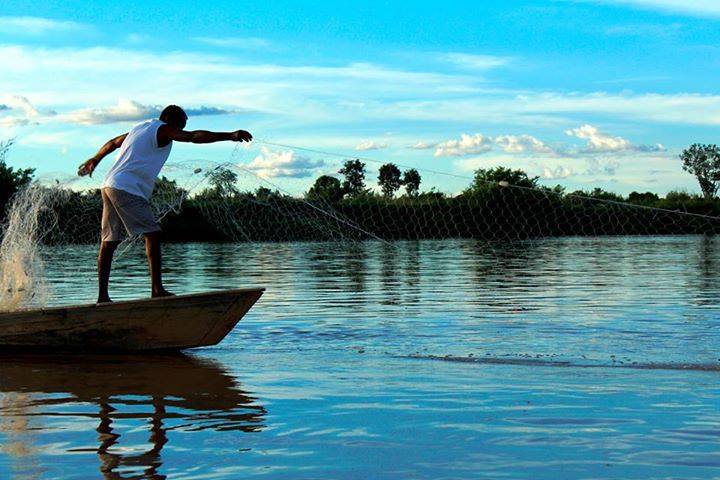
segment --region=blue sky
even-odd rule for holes
[[[660,0],[453,2],[254,2],[135,2],[67,1],[22,2],[4,0],[0,22],[0,137],[17,139],[9,160],[12,165],[37,167],[40,176],[66,178],[107,139],[156,114],[158,106],[176,102],[192,111],[189,128],[228,130],[245,128],[264,141],[346,154],[471,177],[473,169],[501,165],[522,168],[551,185],[559,183],[571,189],[598,186],[624,193],[634,190],[664,192],[677,188],[698,191],[693,178],[681,170],[677,154],[692,142],[714,143],[720,118],[720,95],[716,86],[720,65],[720,2]],[[172,163],[234,160],[289,191],[303,191],[319,174],[335,172],[342,158],[259,143],[232,155],[233,145],[175,145]],[[425,172],[424,185],[455,193],[463,188],[464,180]],[[378,164],[369,163],[370,176],[375,177]],[[110,166],[110,158],[101,166],[100,174]]]

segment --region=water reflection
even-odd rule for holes
[[[166,479],[158,470],[163,466],[162,450],[173,438],[172,432],[230,431],[255,432],[262,429],[266,410],[227,373],[218,363],[183,355],[141,357],[117,356],[85,357],[34,355],[0,356],[0,394],[3,400],[0,415],[0,433],[5,439],[0,451],[8,455],[19,478],[41,478],[28,453],[42,451],[42,446],[38,444],[38,431],[65,431],[71,436],[74,429],[68,426],[90,420],[96,422],[97,446],[90,447],[78,446],[78,439],[63,441],[76,447],[65,452],[71,454],[96,453],[99,461],[98,469],[105,479]],[[145,430],[147,440],[132,444],[139,430]]]
[[[380,247],[380,256],[379,260],[380,266],[381,291],[384,298],[380,301],[384,305],[399,305],[401,300],[400,294],[403,287],[400,281],[400,276],[401,272],[398,267],[398,247],[392,244],[382,244]]]
[[[702,237],[698,241],[698,271],[700,279],[700,287],[704,289],[709,289],[716,285],[718,273],[718,251],[716,237],[707,235]]]
[[[459,240],[383,243],[210,244],[168,245],[167,260],[183,264],[166,278],[176,291],[189,293],[232,286],[267,285],[267,295],[220,345],[201,351],[233,369],[191,358],[162,360],[118,359],[99,366],[92,362],[0,360],[0,424],[0,479],[47,478],[77,479],[104,478],[171,478],[181,480],[233,480],[239,478],[525,478],[555,480],[561,470],[563,478],[717,478],[719,469],[718,354],[720,347],[720,284],[717,280],[720,246],[714,238],[692,237],[642,237],[564,238],[512,243]],[[46,264],[57,303],[80,303],[94,300],[93,246],[53,248]],[[145,256],[139,251],[118,260],[130,277],[116,279],[117,299],[147,295]],[[241,376],[272,414],[268,415],[230,376]]]

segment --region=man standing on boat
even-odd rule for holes
[[[98,303],[110,302],[108,287],[113,255],[123,236],[123,228],[130,235],[144,235],[152,285],[152,297],[158,297],[174,295],[163,288],[161,270],[160,226],[154,217],[149,201],[156,179],[169,156],[173,141],[197,143],[211,143],[221,141],[249,142],[253,138],[249,132],[242,130],[232,132],[184,131],[188,118],[183,109],[175,105],[170,105],[163,110],[159,118],[138,124],[128,132],[107,142],[96,155],[79,166],[78,176],[91,175],[102,159],[116,149],[120,149],[116,161],[107,174],[101,189],[103,202],[101,234],[101,245],[98,258],[99,297]]]

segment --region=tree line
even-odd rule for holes
[[[600,188],[570,191],[560,185],[549,187],[540,185],[540,177],[530,177],[524,170],[501,167],[475,170],[471,184],[458,196],[469,196],[497,187],[516,187],[539,190],[549,194],[589,198],[604,201],[622,202],[636,205],[715,215],[720,214],[720,206],[716,203],[720,182],[720,148],[713,144],[693,144],[678,156],[682,162],[682,169],[696,176],[702,195],[693,194],[682,190],[672,190],[662,197],[655,193],[634,191],[625,196]],[[319,199],[334,204],[344,201],[377,197],[366,184],[367,171],[364,163],[356,159],[346,161],[338,173],[343,176],[343,180],[327,175],[319,177],[305,195],[307,199]],[[446,194],[433,190],[421,192],[420,187],[422,178],[416,169],[409,169],[403,172],[392,162],[380,166],[377,184],[382,193],[381,199],[397,199],[396,195],[404,185],[405,193],[399,197],[405,199],[447,198]]]
[[[541,178],[530,176],[522,170],[503,167],[476,170],[470,184],[460,194],[450,195],[433,189],[421,191],[422,176],[414,167],[403,171],[392,163],[383,164],[378,171],[377,189],[369,188],[367,167],[360,159],[347,160],[338,172],[341,178],[325,175],[318,177],[301,199],[262,187],[252,192],[239,192],[237,172],[226,168],[215,169],[207,173],[208,187],[191,196],[172,180],[162,176],[156,183],[154,197],[162,199],[185,199],[181,210],[167,216],[163,221],[166,237],[172,241],[249,240],[320,240],[349,234],[332,229],[346,228],[330,218],[324,218],[318,211],[337,213],[361,231],[370,232],[382,238],[397,239],[470,237],[508,239],[570,235],[706,233],[715,233],[718,227],[713,217],[720,216],[720,201],[717,196],[720,179],[720,150],[717,146],[695,144],[679,155],[684,169],[697,177],[703,195],[674,190],[663,197],[651,192],[634,192],[624,196],[598,188],[586,191],[567,192],[562,186],[548,187],[539,184]],[[56,209],[66,232],[56,241],[88,241],[87,228],[94,233],[99,227],[101,208],[99,189],[83,192],[70,192]],[[17,190],[33,180],[34,169],[15,169],[6,165],[5,156],[11,144],[0,144],[0,214],[4,215],[8,201]]]

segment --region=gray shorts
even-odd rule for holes
[[[117,189],[105,186],[101,191],[103,202],[101,237],[102,241],[122,241],[125,236],[123,230],[125,230],[129,236],[133,236],[147,233],[158,232],[162,229],[156,220],[149,202],[145,198]]]

